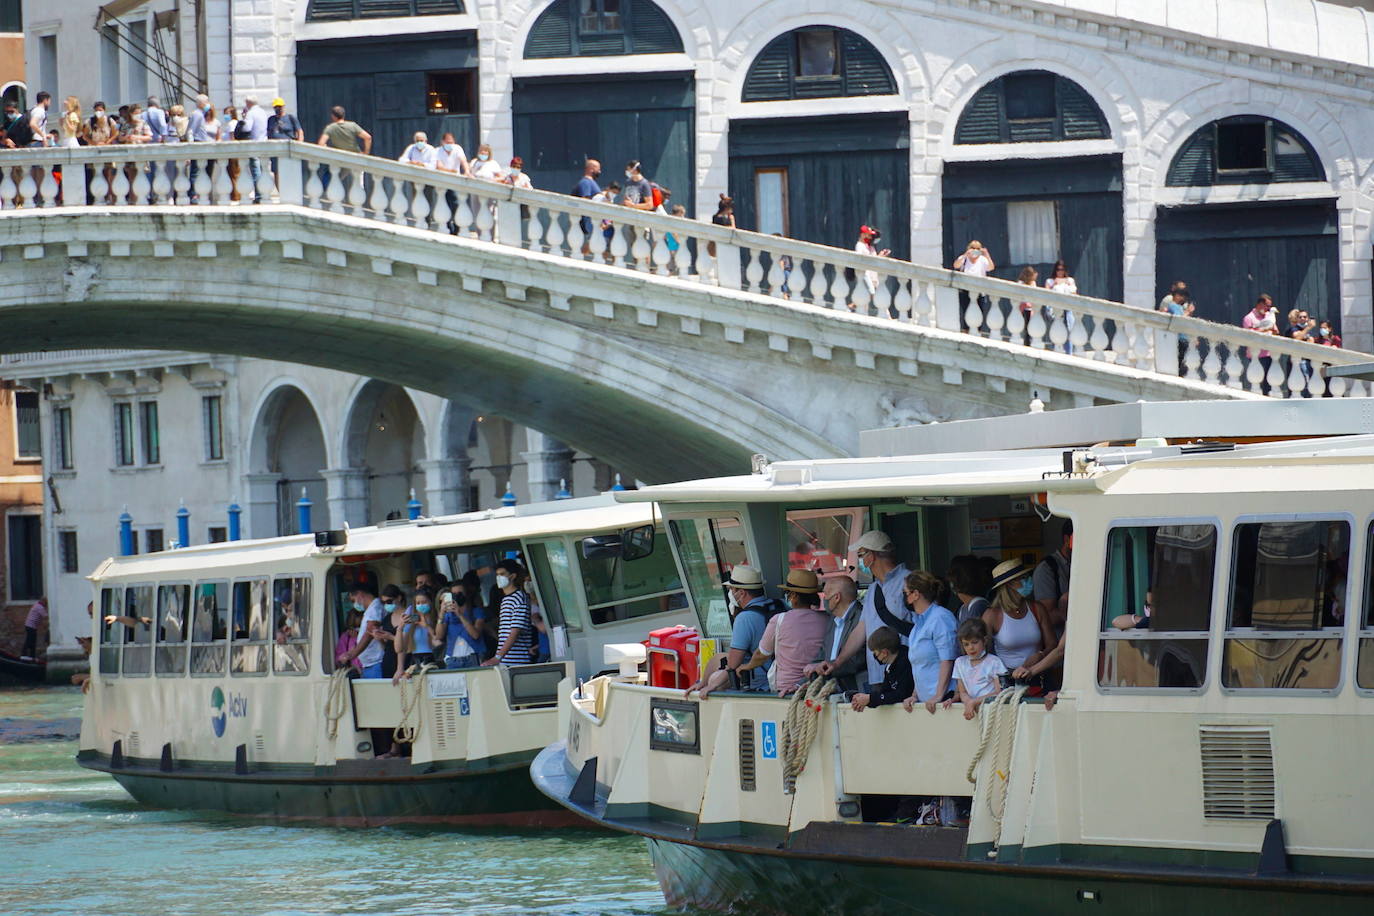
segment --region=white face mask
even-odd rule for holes
[[[511,168],[509,173],[513,176],[518,176],[522,173],[520,168]]]
[[[485,153],[479,153],[477,159],[484,162],[489,159],[489,154]]]
[[[452,152],[455,145],[454,143],[444,143],[443,147],[446,152]]]
[[[625,173],[625,178],[628,180],[633,180],[633,173],[627,170]]]
[[[497,587],[503,589],[507,587],[512,583],[510,577],[504,575],[498,574],[495,579]]]
[[[981,250],[973,249],[968,252],[970,258],[976,260],[981,256]]]

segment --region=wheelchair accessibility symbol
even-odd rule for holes
[[[773,721],[761,721],[760,726],[760,740],[763,759],[776,759],[778,755],[777,723]]]

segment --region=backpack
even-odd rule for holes
[[[655,208],[662,206],[664,198],[663,188],[655,182],[651,182],[652,201]]]
[[[20,116],[6,127],[7,137],[18,147],[26,147],[33,141],[34,137],[31,124],[30,115],[21,112]]]
[[[251,134],[251,129],[246,122],[246,118],[240,118],[233,129],[232,140],[246,140],[250,138]]]

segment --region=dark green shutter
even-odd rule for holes
[[[626,37],[624,33],[601,33],[583,34],[579,32],[578,39],[578,56],[618,56],[626,53]]]
[[[373,18],[404,17],[412,15],[412,9],[410,0],[358,0],[358,18]]]
[[[444,15],[461,14],[465,12],[464,7],[461,0],[415,0],[415,15]]]
[[[565,57],[572,55],[572,27],[571,23],[572,9],[571,0],[555,0],[539,17],[528,35],[524,53],[526,58],[542,58]]]
[[[680,35],[668,16],[652,0],[632,0],[630,7],[630,53],[639,54],[662,53],[681,53],[684,49]]]
[[[794,67],[793,58],[794,35],[787,33],[776,38],[768,44],[752,63],[745,79],[742,98],[745,102],[756,101],[784,100],[792,97],[791,75]]]
[[[311,0],[307,13],[306,21],[331,21],[346,20],[354,18],[354,0]]]
[[[1062,140],[1107,139],[1110,135],[1106,119],[1096,102],[1083,88],[1071,80],[1058,76],[1057,83],[1059,110],[1063,131]]]
[[[880,53],[873,45],[852,32],[841,31],[841,63],[844,82],[844,96],[888,95],[896,92],[896,81],[890,69]]]
[[[1180,150],[1170,165],[1166,178],[1166,186],[1211,186],[1214,181],[1214,141],[1215,131],[1210,123],[1193,134]]]
[[[955,137],[955,144],[974,144],[997,143],[1002,141],[1001,127],[1002,121],[1000,98],[1000,85],[997,80],[980,90],[965,107],[956,126]]]

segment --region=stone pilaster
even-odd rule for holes
[[[571,475],[573,450],[559,440],[533,429],[526,429],[528,450],[520,454],[526,462],[530,502],[551,501],[559,491],[561,481],[566,479],[571,486]]]

